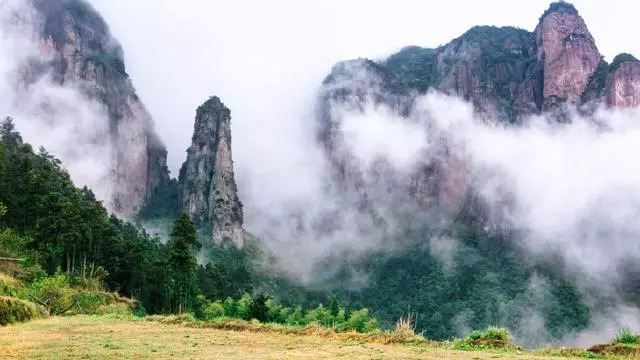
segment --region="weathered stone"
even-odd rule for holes
[[[605,92],[606,104],[611,107],[622,108],[636,107],[640,105],[640,61],[629,55],[624,54],[619,56],[613,61],[611,71],[607,79]]]
[[[544,78],[544,103],[543,108],[549,108],[566,101],[572,104],[578,103],[587,86],[590,76],[594,73],[602,58],[586,25],[573,6],[565,3],[557,3],[552,5],[552,11],[548,11],[541,19],[535,31],[536,42],[538,49],[537,54],[538,60],[543,64]]]
[[[112,185],[112,199],[105,199],[112,210],[121,215],[134,214],[156,188],[169,182],[165,146],[155,133],[151,116],[136,94],[125,68],[122,48],[112,36],[107,25],[99,14],[85,0],[31,0],[36,12],[36,30],[40,38],[40,58],[29,63],[28,77],[24,77],[26,89],[45,75],[51,74],[52,80],[62,86],[68,85],[80,88],[84,95],[105,105],[107,109],[113,156],[108,182]]]
[[[190,214],[200,228],[211,232],[211,240],[218,244],[227,238],[238,246],[243,246],[244,236],[242,227],[243,221],[242,205],[237,195],[237,191],[234,175],[231,148],[230,110],[216,97],[212,97],[197,109],[192,144],[187,151],[187,160],[182,166],[179,179],[184,210]]]

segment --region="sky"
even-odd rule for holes
[[[128,71],[139,94],[153,116],[159,133],[169,149],[169,165],[174,177],[184,159],[192,134],[195,109],[210,96],[218,95],[232,111],[233,150],[241,193],[256,176],[277,176],[283,169],[271,160],[289,155],[312,140],[314,93],[335,62],[358,57],[381,59],[407,45],[434,47],[448,42],[475,25],[515,26],[532,30],[550,2],[544,0],[526,1],[499,0],[469,1],[454,0],[433,2],[414,0],[374,1],[350,0],[297,1],[293,0],[255,1],[241,0],[90,0],[110,24],[113,33],[124,47]],[[634,2],[619,0],[606,1],[573,0],[588,25],[601,52],[609,61],[619,52],[640,53],[640,43],[635,41],[636,12]],[[292,160],[304,171],[304,157]]]

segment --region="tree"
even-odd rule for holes
[[[16,131],[14,122],[12,117],[6,117],[0,124],[0,135],[4,141],[10,141],[13,145],[17,144],[22,143],[22,138],[18,131]]]
[[[170,235],[169,254],[169,264],[171,271],[173,300],[174,310],[180,313],[190,309],[196,294],[196,280],[197,262],[194,254],[201,246],[197,240],[197,236],[195,224],[187,213],[182,213],[175,221]]]
[[[267,301],[271,298],[261,293],[254,297],[252,302],[250,318],[252,319],[256,319],[262,322],[267,322],[269,309],[267,305]]]

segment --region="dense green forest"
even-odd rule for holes
[[[30,145],[24,142],[11,118],[5,118],[0,125],[0,257],[22,259],[20,278],[28,287],[22,291],[4,289],[0,295],[21,296],[27,300],[38,300],[42,295],[54,300],[46,306],[50,314],[63,314],[82,303],[83,292],[72,291],[71,286],[93,290],[106,290],[137,299],[138,313],[194,313],[200,318],[233,317],[248,320],[255,319],[292,325],[304,325],[312,323],[333,324],[340,330],[368,331],[377,327],[375,320],[369,318],[367,309],[351,311],[341,306],[337,298],[331,298],[325,293],[315,294],[257,264],[268,255],[256,239],[250,238],[242,250],[229,242],[203,245],[198,239],[196,225],[185,212],[175,219],[167,243],[151,236],[138,224],[123,221],[109,214],[89,188],[77,189],[60,161],[43,149],[36,154]],[[204,253],[205,265],[199,265],[195,257],[198,252]],[[282,295],[283,305],[265,293]],[[5,279],[1,282],[8,288],[18,288]],[[312,310],[305,307],[319,305]]]
[[[399,250],[392,252],[374,252],[361,256],[359,261],[343,262],[343,270],[332,280],[334,292],[353,306],[363,306],[369,308],[384,328],[392,327],[395,321],[408,312],[415,313],[417,327],[429,339],[448,339],[463,335],[471,330],[495,326],[508,327],[526,345],[533,345],[556,340],[566,334],[586,328],[590,320],[590,312],[577,288],[567,279],[561,265],[537,262],[516,246],[509,237],[492,235],[476,227],[458,223],[455,231],[447,235],[455,238],[455,246],[446,254],[441,254],[429,237],[436,236],[428,231],[406,234],[410,242]],[[353,272],[368,274],[368,278],[363,287],[350,291],[347,284]],[[534,328],[529,325],[537,320],[536,316],[541,317],[543,328]],[[326,260],[336,263],[339,259]]]
[[[530,261],[513,242],[513,236],[489,234],[474,220],[462,216],[448,234],[432,234],[427,229],[405,233],[402,249],[391,252],[373,252],[362,255],[356,261],[333,257],[317,265],[316,271],[321,272],[326,265],[340,269],[333,278],[305,287],[275,272],[271,266],[276,260],[260,244],[259,240],[247,235],[246,247],[239,249],[229,242],[214,244],[199,240],[193,221],[185,213],[175,218],[168,242],[164,243],[150,235],[140,226],[111,216],[90,190],[76,188],[61,163],[43,148],[36,154],[16,130],[12,119],[6,118],[0,128],[0,257],[23,258],[24,281],[37,281],[58,271],[77,282],[87,279],[96,279],[107,289],[138,300],[146,313],[170,313],[193,312],[200,317],[233,316],[250,319],[252,312],[246,304],[254,304],[262,320],[296,324],[303,324],[318,318],[348,321],[351,313],[338,315],[341,308],[325,311],[339,300],[331,295],[338,295],[349,308],[368,308],[384,328],[391,328],[397,319],[408,313],[415,313],[417,327],[429,338],[446,339],[461,335],[460,331],[498,325],[518,330],[532,313],[540,314],[549,335],[554,337],[589,326],[589,311],[576,289],[563,276],[561,267]],[[448,263],[431,248],[430,237],[444,235],[457,239],[457,246],[450,251]],[[353,272],[368,274],[364,286],[356,287],[349,283]],[[199,252],[205,261],[200,266],[194,256]],[[368,314],[354,312],[368,324]],[[539,287],[533,288],[532,281],[537,279]]]

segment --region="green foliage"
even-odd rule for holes
[[[605,89],[608,76],[610,72],[610,67],[608,63],[603,59],[602,59],[593,74],[589,78],[585,92],[581,95],[581,99],[583,103],[593,99],[600,98],[603,94]]]
[[[18,295],[18,293],[22,290],[22,286],[18,280],[4,273],[0,273],[0,296],[10,296],[14,297]]]
[[[507,329],[503,328],[490,327],[485,332],[478,331],[474,331],[468,336],[454,345],[454,349],[463,350],[472,350],[495,349],[502,349],[515,347],[512,343],[511,337]]]
[[[117,315],[128,316],[134,314],[133,310],[128,304],[122,303],[115,303],[113,304],[103,305],[96,308],[93,314],[98,315]]]
[[[236,303],[235,312],[235,316],[241,319],[247,320],[251,320],[251,316],[253,304],[253,299],[251,295],[245,293]]]
[[[3,326],[17,322],[22,322],[46,316],[46,312],[35,304],[24,300],[12,297],[0,296],[0,326]]]
[[[345,316],[347,309],[339,308],[334,316],[330,307],[326,308],[323,304],[311,309],[305,309],[299,305],[294,308],[280,306],[273,298],[262,294],[252,296],[245,293],[237,302],[228,297],[223,303],[221,300],[211,301],[202,296],[197,297],[202,303],[202,312],[195,314],[203,320],[212,320],[222,318],[239,319],[247,321],[256,321],[260,323],[274,323],[294,327],[313,325],[332,329],[338,332],[356,331],[362,333],[366,333],[378,330],[377,320],[371,318],[367,309],[361,309],[351,312],[349,316]],[[339,300],[334,298],[333,304],[340,304]]]
[[[171,270],[171,274],[173,293],[173,310],[179,313],[190,311],[197,292],[197,286],[196,275],[197,263],[194,252],[200,248],[200,244],[197,239],[195,223],[191,219],[187,213],[182,213],[175,221],[170,235],[169,250],[169,266]]]
[[[218,300],[217,301],[208,303],[204,308],[203,313],[204,317],[203,315],[204,320],[210,320],[221,317],[225,316],[225,307],[222,301]]]
[[[5,229],[0,231],[0,257],[14,258],[22,256],[24,251],[23,250],[25,247],[31,240],[30,238],[24,237],[12,229]]]
[[[179,185],[176,180],[172,180],[164,186],[159,186],[154,189],[150,197],[141,208],[137,215],[139,219],[146,220],[168,218],[175,218],[180,214],[181,206],[179,198]]]
[[[128,78],[128,74],[126,72],[124,63],[120,57],[116,53],[110,52],[101,52],[95,54],[89,55],[84,59],[86,63],[91,63],[97,68],[102,69],[105,73],[110,74],[114,73]]]
[[[69,278],[64,274],[58,271],[54,276],[48,277],[32,283],[26,288],[21,296],[34,302],[46,308],[49,314],[54,315],[61,315],[70,310],[75,304],[77,300],[78,292],[69,285]]]
[[[259,294],[253,297],[252,302],[250,316],[248,316],[252,319],[256,319],[262,322],[267,322],[269,318],[269,309],[267,305],[267,301],[271,299],[263,294]]]
[[[7,118],[0,125],[0,201],[8,209],[1,219],[4,229],[0,231],[0,255],[25,258],[27,268],[39,263],[45,272],[51,275],[59,267],[73,279],[102,279],[109,290],[139,298],[151,312],[169,311],[167,261],[166,247],[135,225],[108,216],[107,212],[89,189],[79,189],[74,186],[59,160],[42,148],[36,155],[28,144],[24,144],[11,118]],[[31,272],[27,275],[42,277],[36,273]],[[24,278],[28,282],[38,280]]]
[[[462,322],[471,328],[480,329],[495,325],[517,330],[533,310],[541,315],[545,326],[550,335],[549,342],[568,333],[580,331],[589,325],[590,312],[577,288],[565,279],[562,266],[555,264],[537,264],[531,261],[525,252],[506,237],[489,233],[476,225],[462,213],[452,232],[445,235],[454,240],[456,246],[447,254],[446,263],[433,246],[432,236],[441,237],[426,229],[403,233],[403,246],[395,252],[374,252],[365,254],[359,259],[341,263],[340,259],[332,258],[318,264],[318,270],[330,263],[337,275],[326,282],[335,285],[332,289],[350,308],[367,308],[378,321],[381,328],[390,329],[394,327],[397,320],[406,315],[407,309],[416,314],[415,320],[416,330],[430,339],[443,340],[459,337],[457,324]],[[353,272],[368,274],[368,281],[356,290],[347,291],[343,284],[351,282]],[[531,285],[534,280],[544,289],[543,296],[531,290]],[[536,344],[527,342],[528,338],[518,333],[527,346]]]
[[[612,73],[616,71],[623,63],[628,62],[638,62],[639,60],[632,55],[627,53],[621,53],[614,58],[609,68],[609,73]]]
[[[616,338],[614,339],[614,343],[627,344],[636,344],[640,343],[640,335],[637,335],[633,333],[630,329],[624,328],[618,333],[618,334]]]
[[[353,330],[364,333],[372,331],[378,328],[377,324],[377,320],[369,318],[368,309],[360,309],[360,310],[352,312],[346,322],[337,325],[337,331],[349,331]]]
[[[539,19],[540,22],[547,16],[552,13],[557,12],[564,12],[574,14],[578,14],[578,12],[576,8],[570,3],[561,0],[556,2],[551,3],[549,7],[543,14]]]
[[[397,81],[399,86],[417,91],[423,93],[438,84],[441,79],[441,75],[437,70],[437,52],[433,49],[427,49],[415,46],[410,46],[403,49],[390,57],[385,61],[384,65],[394,76],[395,81]]]

